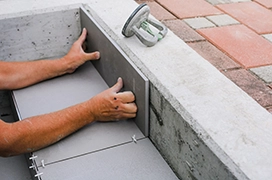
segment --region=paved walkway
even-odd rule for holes
[[[226,76],[258,102],[262,106],[272,113],[272,0],[134,0],[138,3],[147,3],[151,10],[151,14],[166,25],[171,30],[197,52],[212,64]]]

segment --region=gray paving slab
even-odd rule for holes
[[[208,2],[213,5],[224,4],[230,3],[243,2],[252,1],[250,0],[205,0]]]
[[[267,83],[272,83],[272,65],[268,66],[266,66],[254,68],[250,69],[250,70],[263,80]]]
[[[0,157],[0,179],[5,180],[32,180],[32,178],[29,171],[24,155],[21,155],[17,156],[5,158]]]
[[[224,26],[228,25],[239,24],[239,22],[230,16],[226,14],[223,14],[219,15],[207,16],[205,17],[214,23],[218,26]]]
[[[271,42],[272,42],[272,34],[266,34],[261,36],[263,36],[263,37]]]
[[[178,180],[178,179],[148,138],[144,138],[146,139],[141,140],[136,143],[131,142],[126,144],[83,156],[54,164],[39,168],[39,172],[43,172],[42,179],[47,180],[58,180],[62,179],[69,180],[85,180],[87,179],[104,180],[110,179],[127,180],[131,179],[136,180]]]
[[[191,18],[185,19],[182,20],[188,24],[188,25],[194,29],[198,29],[211,27],[215,27],[215,24],[214,24],[210,21],[203,17],[199,17],[195,18]]]

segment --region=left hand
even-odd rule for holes
[[[100,58],[100,54],[98,51],[90,53],[88,53],[84,52],[84,51],[83,47],[82,47],[87,35],[87,30],[84,28],[81,35],[80,36],[77,41],[74,42],[69,52],[62,58],[61,58],[66,64],[67,62],[67,73],[73,73],[76,69],[87,61],[90,60],[96,60]]]

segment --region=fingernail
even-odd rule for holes
[[[96,51],[98,52],[95,52],[95,58],[98,59],[100,58],[100,52]]]

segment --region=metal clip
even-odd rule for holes
[[[41,160],[41,164],[43,168],[45,168],[45,164],[44,160]]]
[[[38,156],[31,155],[33,156],[29,157],[29,160],[32,160],[37,158]]]
[[[43,173],[43,172],[39,173],[38,172],[35,176],[35,177],[39,177],[44,174]]]
[[[131,137],[133,142],[137,144],[137,142],[136,135],[134,135]]]
[[[29,165],[29,169],[34,169],[35,167],[36,166],[32,163],[30,167]]]

